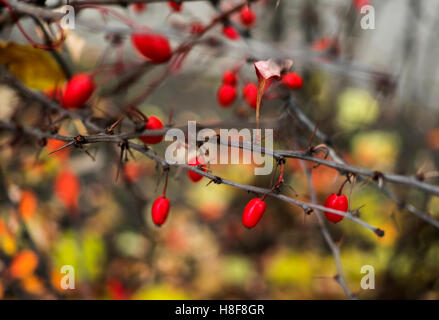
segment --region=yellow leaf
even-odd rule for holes
[[[166,284],[159,284],[154,286],[141,288],[133,297],[134,300],[185,300],[189,298],[184,291],[178,289]]]
[[[63,72],[48,52],[43,50],[34,48],[29,45],[23,45],[11,42],[0,42],[0,63],[4,65],[27,86],[33,89],[40,90],[46,90],[52,87],[61,85],[64,83],[65,79]]]

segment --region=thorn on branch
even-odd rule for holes
[[[50,126],[50,130],[51,134],[57,134],[59,130],[59,128],[55,126]]]
[[[422,182],[425,181],[425,174],[422,172],[418,172],[415,176],[416,179]]]
[[[378,171],[374,171],[372,176],[372,180],[378,183],[378,186],[381,188],[383,184],[383,180],[384,176],[382,172]]]
[[[372,177],[373,180],[376,181],[380,181],[378,180],[383,178],[383,173],[379,171],[374,171]]]
[[[69,147],[75,144],[75,141],[72,141],[59,148],[49,153],[49,155],[50,155],[57,152]]]
[[[38,143],[41,147],[45,147],[47,144],[47,139],[45,138],[43,138],[39,140]]]
[[[123,116],[122,116],[108,128],[105,129],[105,133],[108,134],[112,135],[114,134],[114,130],[121,122],[123,120]]]
[[[406,202],[403,200],[399,200],[397,203],[399,210],[403,210],[406,206]]]
[[[85,137],[81,135],[79,135],[74,138],[74,143],[75,147],[81,148],[83,144],[85,144],[87,142]]]

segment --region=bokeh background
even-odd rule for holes
[[[7,299],[320,299],[342,299],[346,297],[334,278],[337,273],[333,257],[323,238],[313,215],[307,216],[301,209],[272,198],[267,198],[267,211],[258,226],[249,232],[240,224],[243,207],[255,195],[224,185],[208,184],[206,178],[197,184],[192,183],[184,170],[171,169],[167,195],[172,204],[168,222],[160,228],[154,226],[150,218],[151,202],[161,194],[160,171],[154,162],[134,152],[116,183],[119,147],[99,144],[88,147],[95,160],[76,148],[48,154],[65,143],[51,139],[45,147],[30,139],[20,139],[11,145],[11,134],[1,132],[0,157],[0,297]],[[252,63],[246,63],[247,58],[290,58],[294,60],[294,70],[303,76],[305,85],[302,90],[293,93],[303,111],[333,139],[337,151],[352,165],[414,176],[419,170],[432,176],[427,182],[438,183],[434,177],[439,163],[438,90],[437,39],[439,2],[432,0],[374,1],[376,30],[361,30],[361,15],[350,0],[257,1],[253,6],[258,18],[247,38],[233,41],[224,38],[219,26],[210,31],[202,42],[191,51],[180,72],[167,78],[138,108],[147,115],[154,114],[165,122],[171,112],[175,125],[185,125],[189,119],[204,123],[222,121],[254,121],[254,113],[240,97],[230,109],[220,108],[215,100],[223,70],[242,64],[239,85],[257,80]],[[341,260],[348,287],[362,299],[437,299],[439,295],[439,230],[403,210],[368,182],[345,187],[352,209],[360,209],[361,219],[386,231],[385,237],[380,238],[346,219],[336,225],[328,225],[331,234],[340,246]],[[75,29],[68,31],[62,54],[74,72],[89,71],[123,62],[128,71],[142,61],[132,48],[127,27],[114,20],[105,21],[94,9],[78,12]],[[175,48],[188,34],[188,23],[196,21],[206,25],[217,13],[207,1],[186,2],[181,13],[172,13],[166,3],[151,3],[142,12],[135,12],[132,7],[112,7],[140,25],[144,24],[168,36]],[[12,65],[25,83],[34,89],[45,90],[59,75],[58,67],[49,68],[51,56],[35,53],[15,27],[2,25],[0,59],[3,64]],[[95,116],[116,115],[122,104],[146,89],[164,67],[159,65],[137,80],[129,89],[112,92],[119,79],[109,72],[98,77],[99,89],[91,103]],[[36,125],[40,116],[39,107],[20,99],[7,85],[0,86],[0,119],[15,119],[23,124]],[[311,133],[289,117],[276,127],[275,148],[290,150],[294,144],[305,148]],[[253,166],[235,165],[213,165],[208,168],[218,175],[241,183],[269,187],[271,176],[253,176]],[[312,183],[321,204],[329,193],[336,192],[343,179],[335,170],[321,166],[312,170]],[[388,186],[402,198],[439,220],[438,198],[408,187]],[[299,199],[309,201],[308,183],[300,163],[291,159],[286,162],[285,180],[298,194]],[[284,100],[274,97],[263,102],[261,120],[277,120],[284,112]],[[76,290],[60,289],[60,267],[68,264],[75,268]],[[360,286],[362,265],[375,267],[375,290],[363,290]],[[60,132],[70,136],[85,132],[79,121],[62,121]],[[39,34],[32,19],[22,19],[23,26],[36,38]],[[295,139],[284,129],[292,126],[298,131]],[[163,156],[166,143],[152,147]],[[220,4],[224,9],[237,2],[223,0]],[[294,198],[295,193],[284,185],[283,192]],[[276,92],[281,96],[289,92],[279,86]],[[42,72],[30,71],[39,65],[44,67]],[[113,42],[115,33],[122,36]]]

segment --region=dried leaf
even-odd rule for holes
[[[273,78],[275,79],[279,79],[280,77],[282,68],[278,63],[271,59],[267,59],[269,60],[261,60],[254,63],[254,65],[258,78],[259,81],[263,80],[261,79],[269,80]]]

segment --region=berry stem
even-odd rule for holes
[[[128,108],[127,113],[135,117],[139,120],[141,120],[145,122],[146,123],[148,122],[148,118],[139,110],[135,107],[132,106]]]
[[[341,185],[338,191],[337,196],[340,196],[342,193],[344,187],[347,182],[351,180],[350,179],[348,176],[346,179]]]
[[[164,169],[166,172],[165,182],[162,195],[163,198],[167,197],[166,196],[166,194],[168,183],[169,168],[166,168]]]
[[[272,186],[271,191],[274,191],[279,185],[283,183],[283,179],[284,165],[284,161],[280,162],[280,171],[278,179],[276,183]],[[261,197],[262,202],[263,201],[264,201],[267,195],[267,193]],[[277,170],[277,165],[276,167],[275,174]]]
[[[129,19],[123,15],[116,11],[112,9],[104,7],[98,5],[84,4],[85,5],[81,5],[77,6],[78,10],[83,9],[89,8],[90,9],[94,9],[98,10],[101,14],[105,15],[112,16],[128,26],[134,29],[135,25],[130,19]]]

